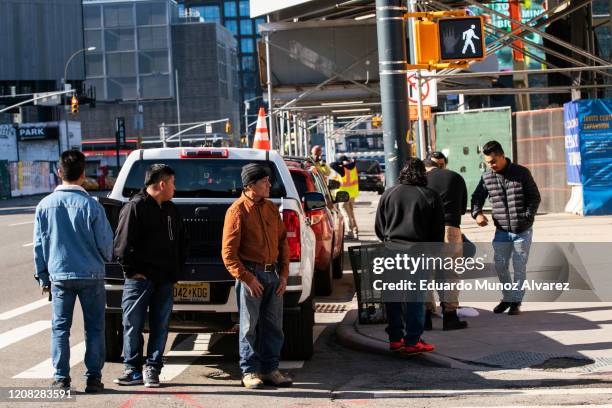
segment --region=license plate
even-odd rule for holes
[[[173,297],[175,302],[210,302],[210,283],[198,283],[196,284],[175,284],[173,291]]]

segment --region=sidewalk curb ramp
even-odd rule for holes
[[[344,346],[355,350],[392,356],[393,354],[388,348],[388,343],[364,334],[359,331],[359,326],[357,320],[357,310],[354,309],[349,311],[337,327],[336,332],[336,336],[338,343]],[[446,356],[444,356],[436,352],[430,353],[425,353],[415,356],[414,358],[422,359],[428,363],[441,367],[458,369],[473,370],[478,366],[471,366]]]

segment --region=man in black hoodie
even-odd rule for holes
[[[175,172],[168,166],[163,164],[153,164],[147,171],[145,177],[145,188],[133,197],[121,210],[114,242],[114,255],[123,268],[125,280],[122,302],[124,342],[124,358],[125,370],[124,375],[116,379],[115,383],[121,385],[130,385],[143,384],[147,387],[159,387],[159,375],[163,366],[162,358],[168,334],[168,326],[173,304],[173,284],[177,281],[186,257],[186,236],[183,222],[177,208],[171,201],[174,195]],[[149,312],[149,336],[147,348],[147,356],[143,355],[142,333],[148,308]],[[142,371],[145,363],[144,382]]]
[[[445,168],[438,168],[440,162],[436,163],[431,158],[424,161],[427,174],[427,186],[440,194],[444,207],[445,229],[445,237],[446,249],[450,251],[453,257],[460,257],[463,253],[462,236],[460,228],[461,216],[466,213],[467,203],[467,189],[465,181],[461,175]],[[463,329],[467,327],[467,322],[460,321],[457,314],[459,292],[455,290],[439,291],[443,315],[443,330],[452,330]],[[436,308],[433,291],[429,291],[428,296],[427,309],[425,325],[427,329],[431,329],[431,317]],[[454,271],[444,271],[444,282],[457,282],[459,278]],[[436,152],[442,155],[439,159],[444,164],[446,160],[442,153]]]
[[[423,162],[416,158],[410,158],[400,173],[399,184],[386,190],[381,197],[376,214],[375,231],[378,238],[384,242],[390,241],[402,243],[417,242],[444,242],[444,213],[442,201],[438,193],[426,187],[427,183]],[[409,354],[433,351],[434,347],[424,342],[421,338],[424,328],[425,311],[423,302],[403,302],[384,303],[388,322],[387,331],[389,338],[391,351]]]

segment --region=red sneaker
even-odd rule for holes
[[[427,343],[421,339],[419,339],[419,340],[415,346],[419,347],[425,352],[430,352],[435,350],[435,347],[432,345]]]
[[[399,340],[401,341],[391,342],[389,344],[389,348],[391,352],[402,352],[405,346],[404,339]]]

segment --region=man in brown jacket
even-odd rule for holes
[[[243,167],[241,176],[244,189],[242,196],[232,204],[226,213],[223,232],[222,257],[227,270],[236,278],[236,291],[240,317],[239,343],[240,367],[243,375],[242,384],[247,388],[261,388],[265,383],[279,387],[292,385],[292,380],[279,372],[278,367],[284,339],[282,327],[283,315],[283,303],[282,296],[286,288],[289,265],[289,253],[285,227],[275,204],[268,200],[271,186],[269,168],[263,164],[252,163]]]

